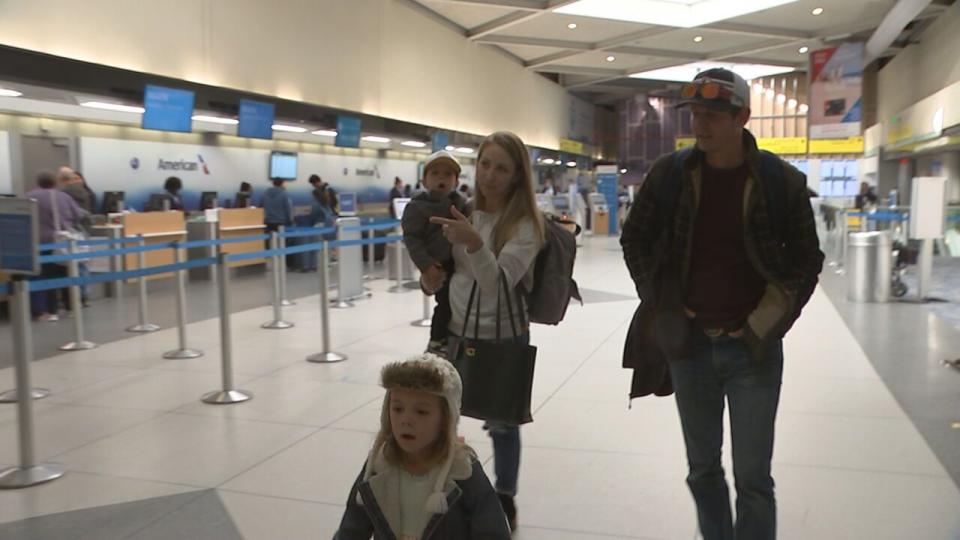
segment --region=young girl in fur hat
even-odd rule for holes
[[[385,540],[441,540],[510,539],[509,528],[498,498],[472,449],[458,440],[457,434],[462,388],[460,377],[451,363],[432,354],[427,353],[407,360],[387,365],[381,373],[382,386],[386,389],[381,415],[381,426],[363,470],[351,490],[342,521],[334,540]]]

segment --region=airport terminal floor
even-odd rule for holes
[[[228,406],[206,405],[199,398],[220,385],[218,320],[198,306],[188,328],[190,343],[207,354],[194,360],[163,360],[160,354],[176,345],[175,328],[131,337],[116,332],[96,350],[53,354],[54,343],[42,336],[70,323],[33,323],[38,360],[33,363],[34,385],[50,388],[51,396],[36,403],[37,458],[62,464],[68,473],[59,480],[30,488],[0,492],[0,539],[276,539],[331,538],[339,522],[348,491],[363,463],[376,428],[383,392],[376,383],[382,365],[423,351],[428,330],[409,325],[422,314],[420,293],[392,294],[387,279],[367,282],[373,295],[351,309],[331,310],[333,349],[350,355],[346,363],[308,364],[304,357],[319,350],[319,314],[315,274],[290,274],[290,290],[298,303],[284,312],[295,328],[264,331],[259,324],[271,318],[265,282],[248,277],[248,285],[234,287],[233,344],[237,387],[254,392],[252,401]],[[780,539],[960,539],[960,461],[949,419],[960,420],[960,410],[935,410],[956,373],[937,364],[960,349],[960,331],[916,304],[848,304],[842,278],[826,266],[820,286],[785,343],[785,368],[773,466],[779,509]],[[531,342],[539,347],[533,398],[535,422],[524,427],[517,539],[583,540],[616,538],[690,540],[697,538],[695,509],[685,481],[686,459],[674,398],[644,397],[628,405],[629,372],[620,368],[623,340],[637,302],[616,237],[586,237],[578,254],[575,276],[583,292],[584,306],[573,305],[559,327],[534,326]],[[17,462],[16,407],[0,404],[0,464]],[[492,475],[491,445],[479,422],[464,417],[460,429]],[[123,327],[126,308],[112,300],[99,300],[90,309]],[[190,305],[210,300],[209,284],[190,283]],[[171,290],[150,290],[158,314],[169,309]],[[0,368],[0,388],[14,385],[13,368]]]

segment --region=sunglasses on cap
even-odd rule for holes
[[[702,81],[696,81],[684,84],[681,88],[680,95],[682,99],[692,99],[698,95],[703,98],[709,100],[721,99],[728,102],[732,102],[734,97],[733,91],[728,87],[722,83],[711,80],[706,80]]]

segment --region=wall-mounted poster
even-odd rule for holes
[[[864,52],[864,43],[845,43],[838,46],[816,51],[810,55],[810,69],[809,138],[814,139],[840,139],[861,135],[861,108]]]

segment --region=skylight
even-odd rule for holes
[[[791,3],[798,0],[581,0],[555,9],[555,13],[665,26],[688,28],[695,27],[748,14]]]

